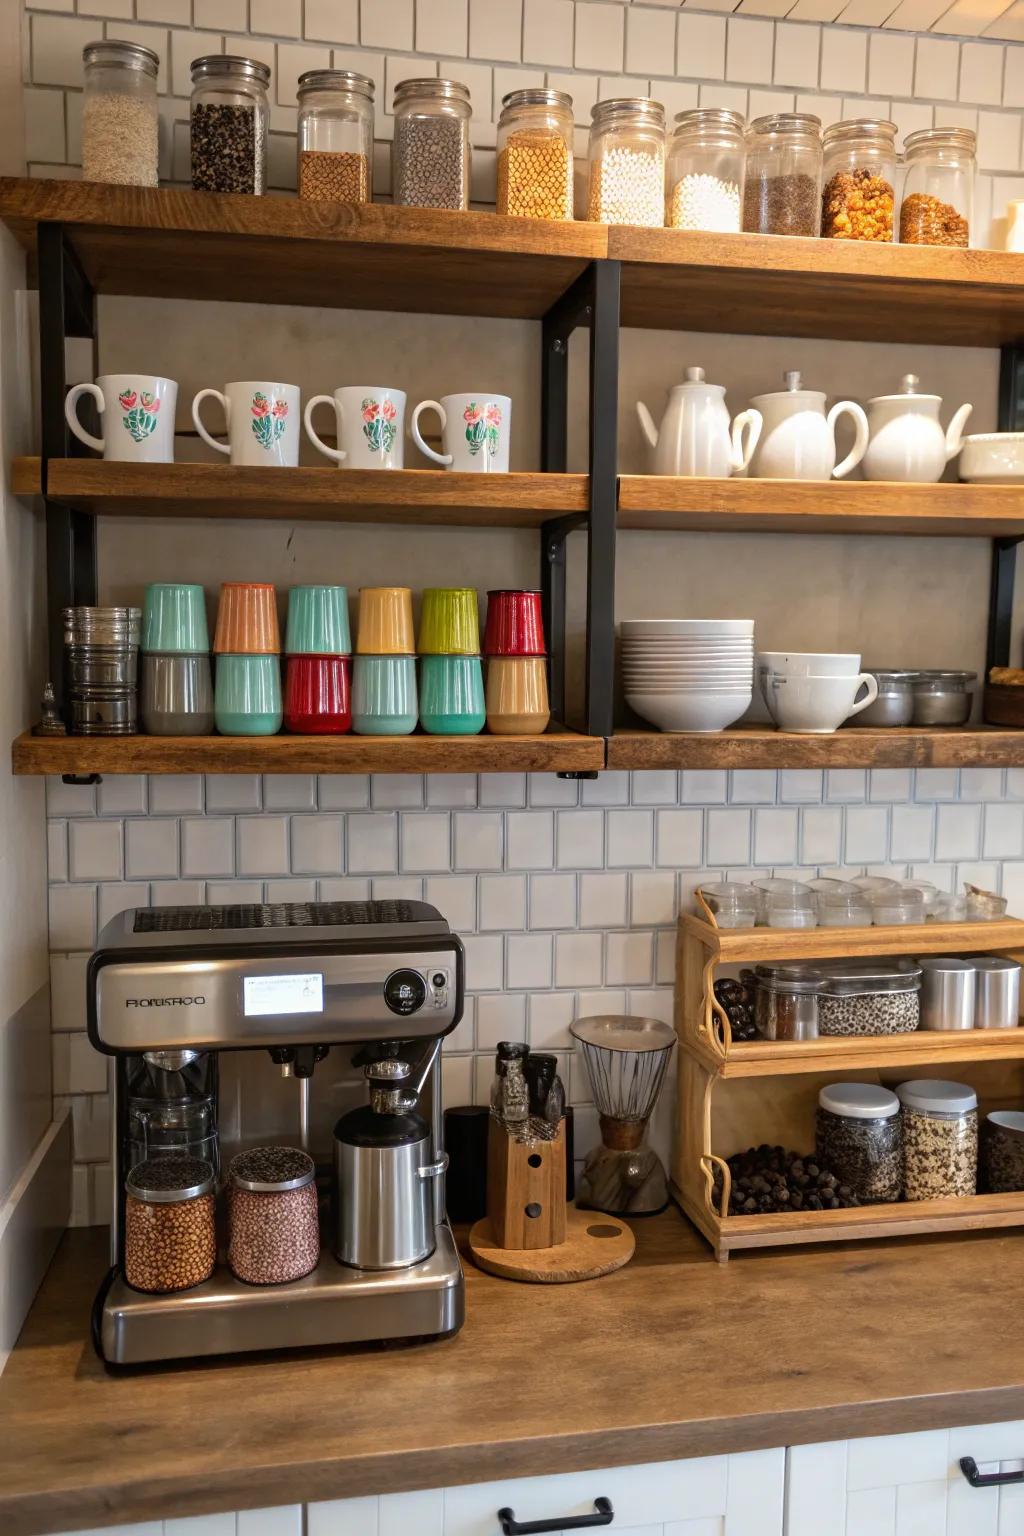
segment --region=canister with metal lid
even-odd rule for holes
[[[917,673],[913,682],[914,700],[913,724],[922,726],[941,725],[962,725],[968,721],[971,713],[973,690],[977,677],[977,672],[952,670],[922,670]]]
[[[205,1159],[181,1156],[152,1157],[134,1166],[125,1182],[124,1276],[129,1286],[148,1293],[166,1293],[190,1288],[210,1278],[216,1261],[214,1174],[213,1165]]]
[[[914,711],[914,683],[919,673],[911,669],[883,669],[869,668],[865,669],[878,681],[878,696],[868,707],[861,711],[857,720],[858,726],[890,727],[904,727],[911,724]]]
[[[955,957],[929,956],[921,960],[922,975],[920,1027],[925,1030],[944,1031],[972,1029],[974,1025],[976,985],[976,968],[974,962]]]
[[[976,974],[974,1027],[979,1029],[1014,1028],[1020,1025],[1021,966],[1016,960],[1001,956],[980,956],[974,962]]]
[[[301,1149],[265,1145],[236,1155],[229,1166],[229,1265],[238,1279],[257,1285],[284,1283],[304,1276],[318,1264],[320,1249],[317,1196],[314,1161]]]
[[[822,975],[815,967],[794,965],[760,965],[756,969],[755,1023],[760,1034],[768,1040],[802,1040],[816,1038],[819,1032],[818,1013],[818,996]]]
[[[816,1125],[816,1154],[819,1162],[825,1166],[863,1203],[879,1203],[895,1201],[901,1197],[903,1179],[900,1104],[896,1094],[875,1083],[840,1082],[825,1086],[819,1091]]]

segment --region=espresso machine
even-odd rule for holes
[[[108,1364],[133,1364],[260,1350],[443,1335],[457,1331],[464,1317],[464,1277],[445,1213],[441,1094],[441,1042],[463,1015],[464,947],[438,911],[422,901],[375,901],[129,909],[105,925],[87,971],[88,1032],[94,1047],[114,1058],[113,1177],[111,1268],[93,1308],[96,1349]],[[216,1177],[237,1155],[259,1149],[300,1149],[314,1166],[320,1236],[319,1260],[308,1274],[281,1284],[247,1284],[225,1263],[225,1220],[230,1202]],[[209,1278],[183,1289],[145,1290],[130,1286],[125,1274],[126,1182],[134,1170],[168,1167],[214,1169],[205,1186],[217,1211],[217,1259]]]

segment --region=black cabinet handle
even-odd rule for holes
[[[1004,1485],[1024,1483],[1024,1470],[1012,1472],[985,1474],[980,1473],[977,1463],[973,1457],[966,1456],[961,1458],[959,1463],[962,1473],[972,1488],[982,1489]]]
[[[591,1529],[610,1525],[615,1517],[611,1501],[605,1497],[600,1497],[595,1500],[595,1513],[591,1515],[527,1522],[517,1522],[512,1508],[502,1508],[496,1513],[504,1536],[542,1536],[546,1533]]]

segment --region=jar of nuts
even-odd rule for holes
[[[517,90],[504,96],[497,131],[497,188],[496,211],[500,214],[564,220],[573,219],[574,162],[572,97],[563,92],[545,87]]]
[[[588,219],[602,223],[654,227],[665,225],[665,199],[664,195],[666,123],[663,105],[648,98],[619,98],[598,103],[593,107],[589,144],[589,188]]]
[[[212,1275],[216,1258],[214,1175],[213,1166],[205,1159],[176,1156],[154,1157],[136,1165],[127,1176],[125,1191],[124,1274],[128,1284],[138,1290],[155,1294],[192,1288]]]
[[[896,162],[896,124],[881,119],[855,119],[836,124],[826,130],[823,140],[823,180],[821,234],[824,238],[884,242],[893,241],[895,200],[894,185]]]
[[[238,1154],[230,1163],[228,1201],[230,1234],[228,1262],[236,1277],[251,1284],[279,1284],[305,1276],[318,1264],[320,1250],[318,1207],[314,1162],[304,1151],[285,1147],[265,1146]]]
[[[451,79],[432,77],[401,81],[394,92],[394,138],[392,148],[392,194],[395,205],[456,210],[468,209],[470,197],[471,157],[469,126],[472,109],[469,88]]]
[[[668,151],[666,209],[666,224],[673,228],[722,233],[740,232],[742,222],[742,206],[745,153],[745,123],[742,114],[724,109],[703,108],[684,111],[676,115],[676,125]]]
[[[366,76],[343,68],[307,71],[298,80],[298,151],[297,188],[300,199],[360,204],[371,202],[373,139],[374,135],[374,82]]]
[[[968,128],[923,129],[908,135],[904,147],[906,170],[900,214],[899,237],[901,243],[966,248],[969,244],[976,171],[976,134]]]

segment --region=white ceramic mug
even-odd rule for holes
[[[157,376],[118,374],[99,377],[96,383],[80,383],[71,388],[65,399],[65,418],[70,429],[79,440],[103,455],[106,460],[136,462],[173,463],[177,385],[175,381]],[[84,395],[92,396],[106,428],[104,437],[97,438],[83,428],[77,416],[77,402]]]
[[[399,469],[403,468],[406,394],[402,391],[378,386],[350,386],[336,389],[332,395],[316,395],[307,402],[303,418],[307,435],[317,449],[340,466],[352,469]],[[336,415],[338,447],[333,449],[322,441],[312,426],[312,413],[320,403],[332,406]]]
[[[300,438],[300,391],[298,386],[266,381],[246,381],[226,384],[223,392],[210,388],[201,389],[192,402],[192,418],[198,434],[209,446],[226,455],[234,465],[292,467],[298,465]],[[228,442],[222,443],[211,436],[200,419],[199,407],[205,397],[212,397],[220,401],[225,413]]]
[[[417,405],[412,415],[411,430],[415,443],[426,456],[447,469],[464,472],[489,473],[508,471],[512,399],[499,395],[473,394],[456,394],[442,397],[441,401],[426,400]],[[443,453],[439,454],[423,440],[418,425],[421,414],[427,410],[434,410],[441,418]]]
[[[861,657],[859,653],[790,653],[758,652],[755,659],[756,669],[788,676],[853,676],[861,671]]]
[[[835,732],[841,724],[868,707],[878,697],[878,680],[870,673],[838,677],[781,675],[773,673],[770,679],[770,705],[773,716],[780,730],[813,734],[829,734]],[[862,686],[868,688],[865,697],[854,703]]]

